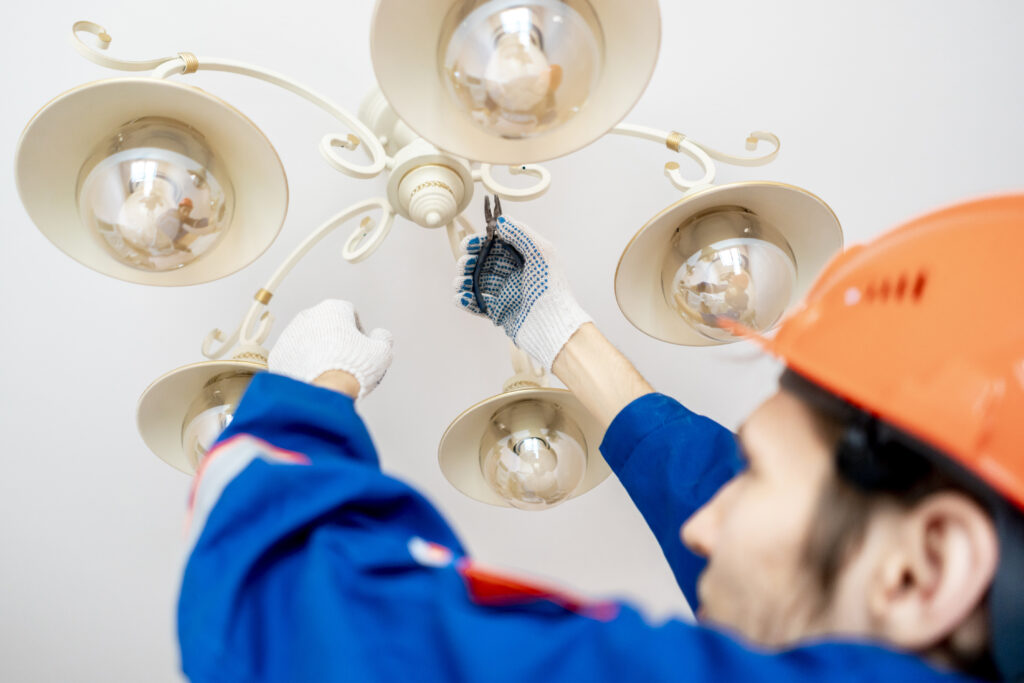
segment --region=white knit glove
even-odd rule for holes
[[[389,331],[375,328],[368,335],[363,332],[352,304],[341,300],[325,300],[316,306],[300,312],[284,330],[269,355],[268,368],[271,372],[291,377],[304,382],[311,382],[326,371],[339,370],[350,373],[360,383],[359,399],[369,394],[380,382],[392,362],[393,337]]]
[[[496,233],[504,243],[496,242],[483,265],[480,286],[486,309],[486,317],[503,328],[512,341],[548,371],[560,351],[576,330],[591,319],[577,303],[562,272],[555,249],[551,244],[524,226],[502,215],[497,220]],[[474,298],[472,277],[485,237],[477,235],[466,238],[460,246],[465,255],[458,261],[458,276],[455,281],[455,303],[461,308],[478,315],[483,315]],[[510,246],[522,256],[522,266],[510,251]]]

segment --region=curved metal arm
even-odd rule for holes
[[[686,178],[681,174],[679,163],[674,161],[665,164],[664,173],[671,183],[679,190],[685,192],[712,184],[716,174],[716,167],[711,157],[704,149],[688,140],[680,134],[668,132],[646,127],[629,124],[621,124],[612,129],[611,133],[663,143],[671,150],[685,154],[698,163],[704,170],[703,176],[699,178]]]
[[[225,337],[223,332],[220,328],[216,328],[210,331],[202,342],[201,351],[204,357],[212,360],[221,358],[232,348],[237,344],[241,326],[239,326],[230,337]]]
[[[446,230],[450,248],[455,259],[457,261],[461,258],[463,254],[460,248],[462,241],[475,233],[473,227],[463,214],[459,214],[454,221],[446,226]]]
[[[273,84],[297,94],[326,112],[355,132],[346,136],[328,135],[320,143],[320,152],[333,168],[356,178],[373,178],[385,170],[388,160],[385,150],[376,135],[362,122],[343,108],[314,91],[280,74],[240,62],[211,58],[198,58],[193,54],[185,52],[172,56],[149,60],[130,61],[113,58],[103,54],[113,40],[103,26],[87,21],[79,21],[72,26],[72,41],[77,51],[91,61],[107,68],[129,71],[141,71],[154,70],[153,77],[163,79],[175,74],[192,73],[198,70],[217,71],[247,76]],[[360,165],[352,163],[338,154],[338,149],[343,147],[354,151],[361,143],[371,159],[370,163]],[[87,44],[79,37],[81,32],[89,33],[97,38],[97,48]]]
[[[714,181],[716,173],[716,168],[710,157],[703,149],[685,140],[680,143],[678,151],[683,153],[690,157],[703,167],[705,173],[702,177],[695,179],[684,178],[680,172],[680,165],[676,162],[666,162],[664,169],[665,175],[675,187],[681,191],[686,192],[701,187],[711,185]]]
[[[697,179],[687,179],[680,174],[678,162],[668,162],[665,167],[665,174],[673,185],[684,192],[710,184],[714,181],[716,171],[713,160],[732,165],[749,167],[765,165],[776,158],[780,149],[780,142],[777,136],[767,131],[753,131],[746,140],[746,148],[751,151],[755,151],[760,141],[769,142],[774,147],[769,153],[758,156],[743,157],[727,154],[691,140],[681,133],[662,130],[630,124],[621,124],[610,130],[611,133],[644,139],[661,143],[673,151],[686,154],[699,163],[705,170],[704,178]]]
[[[375,198],[352,205],[323,223],[300,243],[266,282],[265,286],[256,293],[254,301],[237,329],[229,337],[220,329],[213,329],[203,341],[202,352],[205,357],[212,359],[220,358],[235,346],[246,347],[262,346],[269,335],[274,319],[267,307],[275,291],[285,278],[305,255],[315,247],[322,239],[353,218],[379,208],[386,214],[380,224],[390,226],[395,214],[385,198]],[[372,249],[367,249],[361,258],[368,256]],[[375,243],[379,244],[383,237],[378,237]]]
[[[773,147],[770,152],[757,156],[747,156],[743,157],[726,154],[701,143],[695,143],[712,158],[723,163],[738,166],[752,167],[765,165],[773,161],[779,153],[781,145],[779,138],[774,134],[768,131],[752,131],[745,141],[745,148],[749,151],[755,151],[760,141],[769,142]]]
[[[519,389],[544,387],[549,385],[550,375],[536,364],[528,354],[517,347],[510,340],[509,344],[510,358],[513,369],[513,375],[504,382],[503,393]]]
[[[155,59],[131,61],[114,58],[107,55],[102,52],[108,49],[112,41],[111,37],[104,27],[89,21],[79,21],[72,24],[71,37],[72,45],[83,57],[103,67],[125,71],[148,71],[168,62],[174,62],[179,60],[179,55],[174,55]],[[79,32],[89,33],[96,38],[95,45],[90,45],[81,39]]]
[[[350,235],[343,248],[342,256],[349,262],[356,263],[366,259],[380,246],[388,235],[395,219],[396,213],[384,197],[365,201],[349,209],[344,220],[377,208],[381,209],[382,213],[381,219],[375,222],[370,216],[366,216],[359,225]]]
[[[225,337],[223,331],[218,328],[213,329],[204,339],[201,349],[203,355],[209,359],[218,359],[226,355],[228,351],[237,346],[249,348],[261,347],[269,335],[275,317],[267,310],[265,302],[257,299],[251,306],[240,324],[229,337]],[[257,293],[258,298],[264,289]],[[265,301],[270,301],[268,296]]]
[[[321,140],[320,151],[331,166],[350,176],[363,179],[372,178],[384,171],[387,164],[387,155],[378,138],[357,118],[338,105],[310,89],[280,74],[251,65],[230,60],[190,56],[193,62],[188,70],[192,72],[200,70],[224,72],[247,76],[273,84],[296,94],[317,106],[355,131],[357,135],[348,135],[344,138],[331,134]],[[369,164],[355,165],[335,153],[339,146],[354,150],[361,142],[372,159]],[[183,57],[179,62],[164,63],[154,71],[154,77],[164,79],[176,73],[185,73],[186,63]]]
[[[756,151],[759,142],[763,141],[771,143],[773,148],[770,152],[757,156],[737,156],[724,153],[692,140],[683,134],[675,131],[667,131],[630,124],[621,124],[611,129],[610,133],[649,140],[663,144],[673,151],[682,151],[681,147],[686,143],[698,147],[710,157],[715,160],[732,165],[752,167],[768,164],[777,157],[781,144],[778,137],[769,131],[752,131],[746,140],[744,145],[748,151]]]
[[[529,187],[520,189],[505,185],[494,178],[491,171],[491,164],[481,163],[479,169],[473,171],[472,175],[474,180],[481,182],[489,192],[497,194],[503,199],[514,201],[530,201],[543,195],[550,187],[551,177],[547,169],[539,165],[531,164],[507,166],[509,173],[513,175],[527,175],[535,178],[539,181]]]

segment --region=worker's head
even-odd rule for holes
[[[1024,565],[1024,401],[1024,323],[1019,316],[995,316],[1008,302],[982,290],[1024,293],[1013,269],[992,268],[986,259],[994,247],[1011,261],[1024,259],[1024,196],[978,202],[928,216],[841,256],[828,267],[802,307],[767,345],[789,365],[777,393],[750,415],[737,434],[738,446],[748,465],[682,527],[683,543],[709,560],[699,584],[702,617],[768,646],[782,646],[827,634],[871,639],[979,674],[994,674],[994,659],[1004,676],[1024,676],[1024,589],[1018,588]]]

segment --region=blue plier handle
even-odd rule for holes
[[[524,260],[522,255],[496,234],[496,228],[497,220],[502,214],[499,196],[494,194],[494,209],[492,213],[490,197],[485,195],[484,208],[486,224],[486,236],[477,258],[473,273],[473,293],[478,307],[481,313],[487,314],[487,308],[484,301],[480,284],[480,279],[483,272],[483,266],[496,242],[501,243],[507,247],[516,261],[517,267],[522,267]]]

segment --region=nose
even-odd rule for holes
[[[706,505],[699,509],[682,525],[680,534],[682,543],[693,552],[702,557],[709,557],[713,546],[713,539],[714,535],[711,510],[710,511],[712,500]]]
[[[705,558],[709,557],[713,551],[720,525],[723,502],[736,480],[735,478],[723,486],[705,505],[700,508],[682,525],[680,533],[682,543],[695,554]]]

